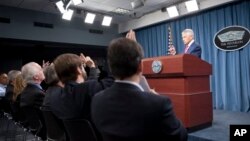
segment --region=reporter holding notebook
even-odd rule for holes
[[[156,95],[150,92],[146,92],[139,84],[141,76],[141,61],[143,57],[143,54],[141,46],[133,40],[125,38],[118,38],[111,42],[108,48],[108,60],[111,72],[115,78],[115,83],[110,87],[98,93],[93,97],[91,107],[91,118],[97,129],[101,134],[104,141],[164,141],[168,140],[173,141],[187,141],[187,133],[181,122],[177,118],[173,110],[173,106],[171,100],[165,96]]]

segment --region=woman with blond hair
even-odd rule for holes
[[[21,74],[19,74],[14,81],[13,85],[14,85],[13,95],[12,100],[14,103],[18,98],[20,101],[20,97],[19,94],[22,92],[26,85],[25,80],[24,82],[23,78]]]
[[[24,116],[22,116],[22,113],[20,109],[20,99],[21,95],[20,95],[23,90],[26,86],[26,84],[21,74],[20,74],[14,79],[13,84],[14,89],[13,90],[12,102],[11,107],[13,111],[13,117],[16,122],[23,122],[24,118]]]

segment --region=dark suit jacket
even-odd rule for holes
[[[21,97],[20,104],[21,107],[25,107],[27,106],[37,108],[39,109],[41,106],[42,105],[45,94],[44,91],[37,86],[29,83],[27,85],[21,93]]]
[[[12,84],[8,84],[6,88],[6,92],[5,95],[6,101],[7,99],[10,103],[12,101],[14,86]]]
[[[201,58],[201,55],[202,51],[200,45],[194,42],[193,42],[189,48],[188,49],[187,54],[190,54],[199,57],[197,58]]]
[[[95,95],[92,101],[91,112],[92,120],[98,130],[102,135],[104,141],[178,141],[187,140],[187,136],[186,129],[182,126],[181,122],[177,119],[173,111],[173,107],[169,98],[157,95],[147,92],[143,92],[137,87],[131,84],[122,83],[114,83],[111,87]]]
[[[64,88],[61,92],[57,92],[50,96],[50,100],[51,110],[58,118],[63,119],[72,119],[81,118],[90,119],[90,103],[93,95],[102,90],[112,85],[114,80],[112,79],[114,78],[107,78],[109,79],[104,79],[100,81],[94,80],[89,80],[85,82],[80,84],[73,82],[67,83]]]
[[[40,88],[36,85],[28,83],[27,85],[21,93],[20,95],[21,95],[20,105],[21,109],[24,113],[26,119],[27,119],[29,126],[29,128],[36,132],[38,136],[39,136],[43,139],[46,139],[46,133],[45,122],[42,113],[40,109],[42,105],[45,94],[45,92]]]
[[[54,96],[59,94],[62,93],[63,89],[62,87],[55,85],[53,86],[48,86],[47,90],[46,91],[45,97],[43,101],[43,110],[50,111],[51,111],[51,105],[54,105],[53,100],[53,98]]]

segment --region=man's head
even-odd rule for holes
[[[9,83],[12,84],[13,84],[13,83],[17,76],[21,74],[21,71],[17,70],[12,70],[8,72]]]
[[[44,69],[45,80],[44,80],[46,84],[50,85],[51,86],[56,85],[59,81],[59,79],[55,70],[54,65],[53,63],[51,64]]]
[[[24,80],[28,83],[33,83],[40,84],[45,78],[43,71],[43,70],[40,65],[34,62],[31,62],[26,64],[22,67],[21,72],[22,75]]]
[[[182,33],[182,38],[185,45],[189,44],[194,38],[194,33],[192,29],[185,29]]]
[[[79,82],[79,83],[83,82],[85,77],[86,77],[86,73],[81,60],[80,57],[74,54],[67,53],[65,54],[59,55],[54,61],[54,66],[59,79],[60,79],[62,83],[66,83],[72,81]]]
[[[0,73],[0,84],[5,85],[7,85],[9,81],[8,78],[7,74],[5,73]]]
[[[143,57],[143,52],[141,46],[136,42],[132,40],[125,38],[120,38],[112,40],[108,48],[108,60],[110,68],[110,69],[115,78],[118,79],[122,80],[132,76],[141,72],[141,61]]]

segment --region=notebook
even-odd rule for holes
[[[145,90],[143,91],[147,91],[150,92],[150,88],[146,79],[145,76],[141,75],[139,85],[140,83],[141,87]]]

